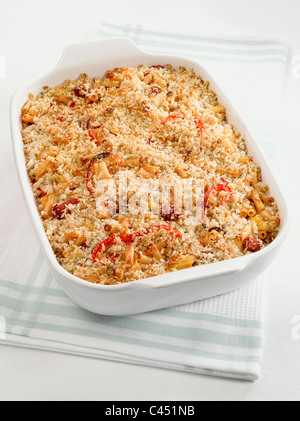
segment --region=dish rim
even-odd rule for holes
[[[94,289],[109,291],[114,291],[138,287],[155,288],[164,288],[174,285],[219,276],[223,276],[241,271],[247,267],[250,263],[267,254],[280,245],[286,236],[289,228],[289,216],[286,199],[262,148],[256,140],[254,135],[226,94],[204,66],[193,59],[183,56],[174,54],[170,55],[148,53],[136,45],[131,39],[124,37],[119,37],[89,42],[76,43],[66,46],[59,62],[52,70],[43,75],[25,83],[18,88],[12,98],[10,106],[10,121],[13,149],[20,185],[31,219],[45,255],[53,271],[63,277],[82,286]],[[245,142],[255,148],[260,159],[263,163],[262,174],[268,173],[276,189],[276,195],[281,201],[282,213],[284,213],[284,221],[281,217],[281,226],[277,236],[272,242],[263,249],[250,255],[242,256],[178,271],[143,279],[136,280],[116,285],[109,285],[95,284],[84,280],[70,273],[59,264],[47,236],[38,211],[27,171],[20,128],[20,109],[18,103],[19,98],[26,93],[30,92],[30,87],[40,83],[51,77],[63,69],[62,65],[75,50],[108,43],[126,46],[137,54],[157,61],[170,59],[167,63],[172,64],[172,60],[180,60],[189,62],[191,66],[200,69],[206,74],[210,82],[218,91],[217,96],[222,95],[222,102],[227,102],[226,110],[230,105],[230,112],[234,113],[245,132]],[[96,58],[95,65],[101,59]],[[163,279],[172,277],[173,279]],[[197,75],[200,71],[196,70]]]

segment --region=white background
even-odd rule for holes
[[[0,400],[177,400],[300,400],[300,276],[298,271],[300,226],[299,221],[300,203],[299,196],[300,108],[299,104],[300,84],[300,65],[296,64],[298,54],[300,64],[300,2],[296,0],[150,0],[105,0],[0,0],[0,57],[4,57],[6,64],[6,78],[2,80],[3,66],[0,70],[0,253],[2,252],[21,211],[18,206],[20,195],[10,144],[9,117],[9,102],[13,93],[23,82],[45,73],[57,63],[65,46],[70,43],[96,39],[101,22],[140,24],[145,27],[182,32],[190,31],[199,35],[278,36],[286,39],[291,47],[291,63],[282,110],[280,140],[280,166],[276,171],[286,195],[291,213],[291,229],[289,237],[282,252],[267,273],[265,342],[262,378],[256,384],[206,377],[198,375],[39,351],[0,346]]]

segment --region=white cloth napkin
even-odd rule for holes
[[[0,260],[0,342],[12,345],[42,349],[190,372],[253,381],[259,379],[263,352],[263,281],[259,279],[240,290],[214,298],[190,304],[129,317],[112,317],[95,315],[76,306],[64,293],[53,278],[43,257],[29,218],[25,211]],[[142,29],[103,24],[100,31],[101,37],[127,35],[150,52],[181,54],[200,61],[208,69],[241,112],[265,147],[272,162],[276,166],[276,118],[278,114],[288,49],[283,43],[270,40],[234,40],[205,38],[192,35],[164,34]],[[9,211],[1,209],[2,214]]]

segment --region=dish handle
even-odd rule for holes
[[[146,279],[147,280],[140,280],[138,284],[139,287],[148,288],[164,288],[181,284],[185,282],[191,282],[203,280],[206,281],[212,278],[223,277],[238,277],[243,273],[242,277],[246,275],[244,273],[253,261],[253,255],[236,258],[229,261],[218,262],[213,264],[209,264],[171,273],[172,275],[172,279],[170,279],[169,274]]]
[[[128,38],[113,38],[109,39],[101,40],[77,44],[72,44],[66,47],[60,60],[54,70],[62,70],[71,69],[78,66],[78,59],[86,65],[95,63],[95,57],[104,57],[107,64],[110,60],[114,62],[117,56],[120,63],[125,63],[133,58],[145,55],[145,53],[140,49]]]

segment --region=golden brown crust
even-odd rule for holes
[[[163,273],[241,256],[267,246],[277,235],[280,222],[276,203],[269,193],[268,187],[262,182],[260,168],[248,154],[244,140],[227,121],[226,111],[209,87],[193,70],[140,66],[136,68],[120,68],[108,71],[104,79],[92,79],[83,74],[76,80],[68,80],[60,86],[46,89],[35,98],[31,97],[22,109],[23,137],[27,169],[46,233],[59,263],[71,273],[90,282],[110,285],[158,275]],[[150,206],[148,211],[137,215],[120,212],[119,203],[98,204],[98,192],[93,190],[99,180],[118,180],[120,175],[130,180],[158,181],[169,185],[191,179],[203,181],[205,192],[221,183],[229,189],[212,190],[207,202],[205,219],[191,225],[185,209],[175,213],[176,204],[172,202],[168,217]],[[182,232],[181,239],[162,229],[138,238],[130,244],[120,241],[93,262],[92,251],[107,237],[137,232],[141,229],[168,224]],[[107,153],[105,159],[90,161],[101,153]],[[87,189],[86,178],[90,170],[90,182]]]

